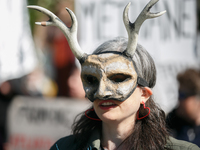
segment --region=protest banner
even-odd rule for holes
[[[70,134],[71,132],[71,127],[76,116],[81,112],[85,110],[90,106],[89,102],[84,100],[68,99],[64,98],[50,99],[38,98],[28,97],[24,97],[20,96],[15,98],[12,102],[8,111],[7,124],[8,140],[8,144],[9,150],[47,150],[59,139]]]

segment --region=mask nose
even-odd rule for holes
[[[94,95],[94,98],[97,99],[105,99],[110,98],[113,94],[109,87],[109,86],[108,82],[101,80],[99,84],[99,86],[97,90]]]

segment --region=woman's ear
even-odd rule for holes
[[[151,89],[148,87],[143,87],[141,88],[142,90],[141,102],[142,104],[142,100],[145,104],[146,102],[152,94],[153,94]]]

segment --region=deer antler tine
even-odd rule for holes
[[[72,51],[76,58],[80,61],[85,57],[88,55],[84,53],[83,53],[78,43],[77,38],[77,26],[78,26],[77,22],[76,17],[72,11],[70,9],[66,8],[68,12],[69,13],[72,20],[72,26],[69,28],[54,14],[50,11],[42,7],[38,6],[28,6],[26,7],[31,8],[39,11],[47,15],[50,19],[51,20],[44,22],[46,21],[40,22],[36,22],[36,24],[44,26],[57,26],[64,34],[67,39],[67,40]]]
[[[44,21],[42,22],[35,22],[35,24],[43,26],[53,26],[53,22],[48,21]]]
[[[34,6],[35,5],[27,6],[28,8],[34,9],[43,13],[46,14],[50,19],[53,20],[53,19],[58,17],[48,10],[42,7],[39,6]],[[40,24],[38,24],[38,22],[37,23],[39,26]],[[44,23],[43,23],[44,24]],[[41,24],[42,25],[42,24]],[[49,25],[50,25],[50,24]]]
[[[129,25],[129,20],[128,13],[131,2],[129,2],[126,6],[123,13],[123,20],[126,27]]]
[[[163,11],[158,13],[151,13],[150,10],[153,5],[159,1],[160,0],[151,0],[145,7],[139,15],[134,23],[131,23],[128,18],[128,12],[130,4],[131,3],[128,3],[124,10],[123,17],[124,22],[126,29],[128,33],[128,43],[126,51],[125,50],[126,55],[130,56],[132,57],[135,52],[137,45],[139,31],[141,26],[146,19],[148,19],[158,17],[165,13],[167,11]]]
[[[78,26],[76,17],[72,11],[68,8],[66,6],[66,9],[70,15],[72,22],[73,26],[71,26],[71,30],[76,30],[76,29]]]
[[[165,13],[167,11],[163,11],[158,13],[153,13],[149,12],[152,6],[156,4],[159,0],[152,0],[144,7],[146,8],[144,8],[147,13],[148,11],[148,14],[149,18],[153,18],[158,17]],[[147,19],[148,19],[148,18],[147,17]]]
[[[161,11],[163,12],[153,13],[148,14],[152,17],[150,18],[155,18],[160,16],[164,14],[165,13],[167,12],[165,11]]]

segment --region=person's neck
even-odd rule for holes
[[[129,121],[128,123],[125,119],[124,121],[118,122],[112,121],[114,122],[104,123],[103,121],[102,132],[102,146],[107,149],[110,150],[118,150],[123,149],[123,144],[122,144],[125,139],[132,133],[134,125],[134,121]]]

